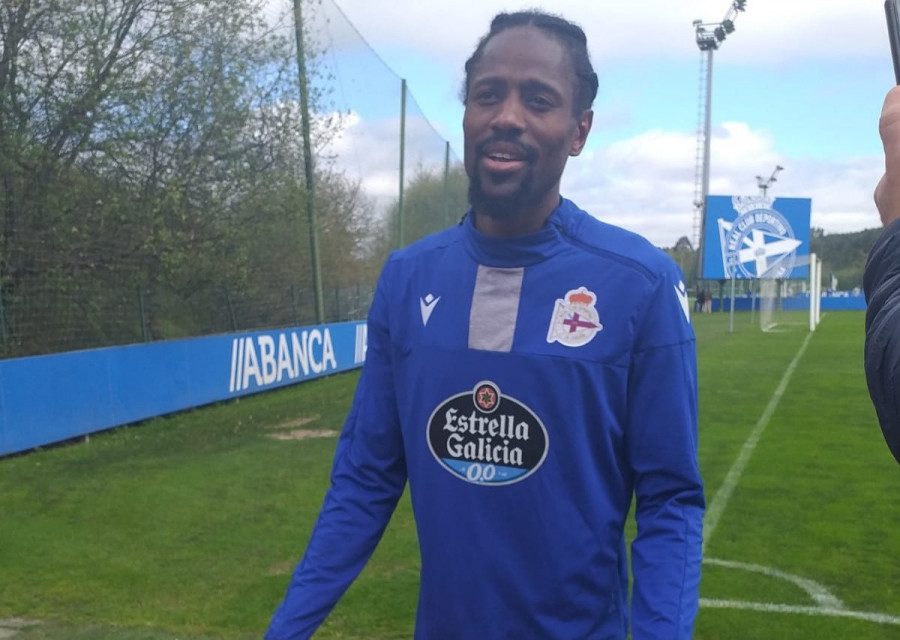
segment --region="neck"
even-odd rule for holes
[[[531,234],[540,230],[545,224],[552,212],[556,209],[560,202],[559,194],[557,193],[538,205],[514,211],[507,211],[502,215],[492,215],[479,208],[474,208],[474,225],[477,230],[487,235],[495,237],[508,237]]]

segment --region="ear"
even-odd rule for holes
[[[576,118],[576,129],[574,138],[570,147],[569,156],[578,156],[585,146],[587,138],[592,126],[593,116],[593,111],[590,109],[584,111],[581,115]]]

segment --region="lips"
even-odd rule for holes
[[[482,159],[482,164],[487,171],[503,172],[517,170],[532,160],[534,154],[530,152],[528,148],[516,143],[511,142],[489,141],[479,146],[479,154]]]

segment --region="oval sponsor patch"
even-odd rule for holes
[[[441,465],[455,476],[472,483],[497,486],[521,481],[538,469],[546,457],[549,444],[547,431],[540,419],[526,406],[514,398],[503,396],[498,386],[490,381],[481,381],[470,391],[452,396],[439,405],[431,414],[427,427],[427,437],[430,450]]]

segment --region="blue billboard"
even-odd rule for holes
[[[811,199],[806,198],[774,198],[758,195],[754,196],[708,196],[706,202],[701,279],[746,279],[757,278],[806,279],[809,273]]]
[[[367,348],[367,323],[350,322],[267,331],[222,335],[5,360],[0,361],[0,457],[181,410],[230,399],[360,367],[365,360]]]

